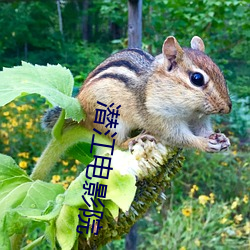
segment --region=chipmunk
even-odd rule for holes
[[[126,148],[132,142],[141,138],[153,139],[165,145],[181,147],[191,147],[208,152],[218,152],[226,149],[231,145],[228,139],[223,133],[214,133],[210,120],[210,114],[226,114],[230,112],[232,106],[225,80],[219,68],[204,52],[205,48],[203,41],[200,37],[194,36],[191,41],[191,48],[181,48],[175,37],[169,35],[164,42],[162,48],[162,54],[155,57],[140,49],[125,49],[109,57],[90,73],[84,83],[77,97],[86,114],[86,120],[81,123],[89,129],[95,128],[104,133],[108,130],[104,124],[94,123],[96,109],[100,108],[97,101],[110,105],[114,103],[121,106],[119,110],[120,114],[116,128],[110,128],[111,132],[117,132],[116,144]],[[128,138],[131,131],[139,128],[145,132],[134,138]]]

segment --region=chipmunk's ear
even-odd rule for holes
[[[183,51],[176,39],[175,37],[171,36],[169,36],[164,42],[162,49],[162,52],[165,57],[171,62],[173,61],[177,61],[181,60],[184,52]]]
[[[205,51],[205,46],[203,41],[200,37],[196,36],[194,36],[191,41],[191,48],[194,49],[199,50],[203,52]]]

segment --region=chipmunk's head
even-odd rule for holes
[[[205,47],[201,38],[197,36],[194,36],[191,41],[191,48],[181,48],[175,37],[171,36],[165,40],[162,49],[162,53],[161,60],[163,64],[163,70],[168,78],[173,77],[175,83],[180,86],[181,91],[184,95],[184,98],[189,98],[193,103],[197,112],[201,112],[205,114],[222,113],[226,114],[230,112],[232,106],[227,87],[224,77],[217,65],[204,53]]]

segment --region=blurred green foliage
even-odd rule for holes
[[[2,1],[0,8],[0,67],[17,65],[22,60],[37,64],[58,63],[68,66],[76,77],[78,84],[82,82],[90,71],[112,52],[127,46],[127,1],[96,0],[88,1],[76,0],[74,1],[61,1],[61,15],[63,26],[63,34],[59,28],[59,15],[57,9],[56,1]],[[192,36],[198,35],[204,39],[207,53],[217,62],[224,72],[232,94],[245,97],[250,93],[249,57],[250,49],[250,24],[248,20],[250,12],[249,2],[232,0],[228,1],[205,0],[199,1],[192,1],[182,0],[178,1],[166,0],[143,0],[143,48],[154,54],[160,53],[163,41],[169,35],[176,36],[181,45],[188,46]],[[87,7],[83,8],[83,2],[88,2]]]

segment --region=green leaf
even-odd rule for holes
[[[66,113],[65,117],[78,121],[78,122],[84,118],[83,110],[80,104],[76,98],[71,97],[73,89],[74,80],[70,71],[64,67],[60,65],[49,65],[45,66],[33,65],[22,61],[22,66],[17,66],[13,68],[4,68],[2,72],[0,72],[0,106],[5,105],[19,96],[36,93],[44,97],[54,106],[59,106],[64,109]]]
[[[10,245],[10,241],[8,237],[8,235],[3,228],[2,229],[0,224],[0,232],[1,230],[0,237],[0,249],[5,250],[9,250],[11,249]]]
[[[66,205],[64,205],[61,210],[60,214],[56,221],[56,237],[60,245],[61,249],[67,250],[71,250],[76,240],[78,235],[76,231],[76,230],[78,223],[78,213],[79,215],[78,208],[77,208]]]
[[[0,229],[1,233],[0,240],[0,249],[8,249],[9,243],[10,245],[9,239],[8,237],[12,235],[14,232],[20,232],[20,231],[28,222],[27,220],[22,218],[14,212],[13,213],[11,209],[16,207],[21,203],[25,196],[32,182],[27,182],[29,183],[24,183],[20,185],[14,189],[8,194],[3,198],[0,201],[1,206],[0,215]]]
[[[17,210],[21,215],[26,216],[31,219],[33,220],[40,221],[44,221],[49,222],[55,219],[59,214],[62,207],[62,204],[56,204],[58,203],[54,204],[53,210],[48,213],[44,212],[43,213],[42,215],[30,215],[23,209],[17,209]]]
[[[6,196],[0,201],[2,205],[0,213],[0,223],[3,228],[8,228],[9,236],[16,232],[17,232],[23,228],[27,221],[25,219],[28,217],[34,220],[39,220],[39,217],[46,208],[49,201],[55,199],[58,193],[61,193],[65,190],[59,185],[55,185],[51,183],[44,183],[41,181],[36,181],[34,182],[24,183],[20,185],[13,190]],[[54,219],[59,213],[61,206],[58,207],[49,214],[46,219]]]
[[[91,144],[83,142],[79,142],[81,143],[78,143],[69,148],[66,153],[75,159],[79,160],[80,161],[86,165],[88,165],[93,159],[93,155],[97,154],[94,146],[93,149],[92,155],[90,152]]]
[[[136,185],[135,187],[136,180],[134,175],[128,174],[124,174],[123,169],[120,169],[121,165],[132,164],[130,163],[137,164],[137,160],[131,161],[130,153],[126,152],[123,152],[119,150],[115,150],[114,156],[116,154],[121,157],[120,161],[115,160],[112,164],[113,170],[111,170],[108,179],[99,178],[93,177],[90,181],[86,176],[86,169],[72,182],[68,189],[65,193],[65,199],[64,204],[72,206],[78,206],[84,205],[84,200],[83,202],[82,195],[84,194],[83,185],[87,180],[87,183],[94,183],[100,182],[100,184],[105,184],[108,186],[107,189],[106,200],[111,200],[117,205],[124,211],[128,210],[133,200],[136,190]],[[92,205],[91,196],[86,194],[84,196],[87,201]],[[93,167],[90,167],[88,173],[89,176],[92,176]],[[106,154],[103,155],[107,156]]]
[[[85,184],[85,181],[93,183],[94,184],[101,180],[100,179],[100,178],[91,177],[93,178],[90,181],[86,176],[86,170],[84,170],[70,185],[68,189],[67,189],[65,193],[65,197],[64,204],[70,205],[71,206],[75,206],[80,207],[78,206],[83,206],[85,203],[82,197],[82,196],[86,190],[83,189],[83,184]],[[92,204],[91,197],[93,196],[87,195],[84,196],[87,201],[88,202]],[[89,172],[89,176],[92,176],[91,171],[94,169],[90,168]]]
[[[40,245],[44,240],[45,236],[43,235],[41,236],[26,246],[20,249],[23,250],[31,250]]]
[[[13,206],[3,208],[6,210],[1,212],[6,213],[8,208],[12,208],[14,211],[18,212],[20,216],[24,216],[29,217],[35,220],[49,220],[55,218],[57,214],[58,216],[60,205],[56,206],[46,215],[42,215],[49,205],[51,201],[55,200],[57,195],[64,192],[63,186],[50,183],[46,183],[39,180],[37,181],[28,183],[27,189],[23,188],[24,184],[20,185],[1,201],[6,202],[7,200],[9,204],[15,202]],[[13,196],[18,196],[14,199]]]
[[[131,204],[134,198],[136,190],[136,180],[134,176],[129,174],[123,175],[118,171],[114,169],[114,170],[110,171],[109,178],[107,179],[102,179],[100,184],[104,184],[108,185],[106,199],[112,200],[114,202],[121,208],[123,212],[124,212],[128,211]]]
[[[51,249],[55,249],[56,241],[56,220],[60,212],[62,207],[62,203],[64,199],[63,195],[59,194],[56,199],[56,201],[50,201],[47,207],[43,212],[42,215],[31,215],[31,216],[24,212],[23,209],[16,209],[19,213],[19,214],[23,216],[27,216],[26,218],[34,221],[47,222],[46,224],[45,235],[46,239],[50,242]]]
[[[0,200],[5,197],[9,193],[18,186],[22,184],[23,183],[27,182],[31,182],[30,178],[29,178],[25,176],[18,176],[16,177],[12,177],[5,180],[0,181]]]
[[[32,182],[27,182],[29,183],[24,183],[20,185],[15,188],[4,197],[0,200],[1,205],[0,216],[0,222],[2,218],[3,219],[4,216],[7,211],[20,205],[24,199],[28,191],[32,184]]]
[[[26,217],[20,216],[20,215],[15,209],[11,209],[7,211],[6,211],[4,219],[3,228],[3,229],[6,233],[7,237],[8,237],[16,233],[17,234],[22,234],[23,230],[23,228],[30,224],[32,222]]]
[[[49,225],[46,226],[45,235],[46,239],[50,242],[51,246],[51,249],[57,249],[55,248],[56,242],[56,228],[55,221],[51,221],[49,224]]]
[[[0,197],[1,210],[0,211],[0,231],[2,231],[5,239],[2,244],[2,250],[9,245],[9,241],[8,237],[16,233],[21,233],[23,228],[30,223],[30,219],[37,220],[36,216],[40,216],[45,212],[48,214],[46,220],[55,219],[59,213],[62,205],[62,199],[57,199],[58,194],[64,193],[64,188],[60,185],[50,183],[46,183],[39,180],[32,182],[30,178],[26,174],[26,173],[19,168],[12,158],[4,155],[0,155]]]
[[[61,193],[65,191],[63,187],[61,185],[50,183],[43,182],[39,180],[33,182],[28,191],[26,196],[23,201],[20,205],[20,207],[28,209],[36,209],[41,211],[41,212],[46,208],[47,204],[47,202],[51,200],[55,200],[56,196]]]
[[[25,176],[28,178],[27,174],[21,169],[11,157],[6,155],[0,154],[0,181],[3,180],[14,177],[21,176]]]
[[[93,156],[92,155],[103,155],[107,153],[110,153],[111,149],[110,147],[100,146],[95,146],[94,144],[92,154],[90,152],[91,145],[93,136],[94,133],[95,135],[94,142],[97,143],[105,145],[112,146],[112,144],[111,140],[103,135],[100,135],[96,133],[81,126],[77,126],[67,131],[67,137],[66,137],[64,132],[64,139],[70,140],[74,137],[76,137],[75,141],[77,142],[68,148],[66,152],[68,155],[83,162],[84,164],[89,163],[90,159],[93,160]],[[115,149],[117,148],[115,145]]]
[[[109,210],[111,214],[114,219],[118,218],[119,212],[119,207],[113,202],[109,200],[107,200],[103,202],[105,206],[105,208]]]

